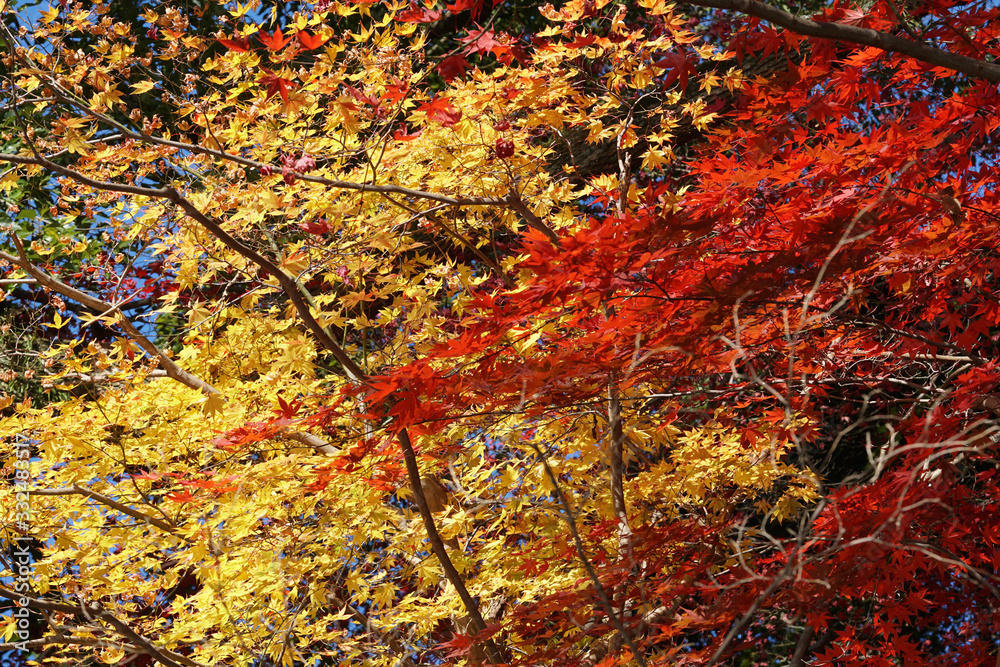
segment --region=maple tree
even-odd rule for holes
[[[321,2],[280,14],[250,3],[201,5],[193,14],[221,17],[212,35],[176,7],[142,7],[141,19],[71,0],[46,8],[30,31],[5,30],[3,192],[11,218],[32,205],[27,185],[52,197],[48,212],[8,225],[0,257],[6,285],[34,284],[46,298],[47,347],[30,373],[53,389],[46,402],[9,391],[0,397],[4,460],[4,646],[42,664],[231,665],[435,664],[988,665],[998,660],[1000,557],[995,417],[1000,416],[997,274],[998,9],[987,4],[932,2],[816,6],[809,17],[753,0],[698,0],[693,14],[657,0],[628,5],[582,0],[542,9],[544,25],[512,35],[484,3]],[[10,584],[20,539],[34,550],[27,590]],[[14,606],[31,610],[33,637],[21,638]],[[464,35],[437,24],[463,13]],[[30,514],[14,481],[28,477]]]

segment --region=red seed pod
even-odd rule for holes
[[[506,139],[500,138],[496,140],[495,148],[496,156],[501,159],[505,159],[514,156],[514,143]]]

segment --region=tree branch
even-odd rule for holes
[[[122,513],[174,535],[181,536],[175,526],[134,509],[96,491],[77,485],[71,487],[52,489],[31,490],[29,495],[38,496],[50,496],[83,495],[91,498]]]
[[[799,34],[878,48],[884,51],[908,56],[934,66],[946,68],[976,78],[996,83],[1000,82],[1000,65],[950,52],[927,44],[885,33],[840,23],[820,22],[800,17],[768,4],[753,0],[687,0],[687,4],[720,9],[733,10],[762,19]]]
[[[200,211],[176,189],[171,187],[165,189],[162,196],[178,205],[188,216],[197,222],[229,248],[258,266],[267,273],[275,278],[292,303],[300,317],[316,338],[341,364],[351,379],[359,382],[367,375],[329,335],[311,314],[309,307],[298,290],[294,279],[269,260],[254,250],[246,246],[222,229],[220,223]]]
[[[621,413],[621,405],[616,386],[613,384],[609,387],[608,418],[610,429],[609,456],[609,467],[611,491],[612,509],[615,517],[618,522],[619,540],[619,561],[631,555],[631,537],[632,533],[629,525],[623,485],[624,469],[623,451],[624,437]]]
[[[506,199],[501,201],[521,215],[529,226],[543,234],[547,238],[558,248],[560,244],[558,235],[542,221],[540,217],[530,210],[516,191],[512,189]]]
[[[646,665],[645,657],[640,653],[632,635],[625,627],[615,610],[611,600],[592,565],[586,555],[583,543],[578,531],[571,507],[545,455],[537,445],[530,443],[541,461],[547,476],[554,489],[563,508],[565,518],[572,534],[577,553],[590,579],[610,621],[617,631],[625,640],[634,657],[642,667]]]
[[[115,128],[120,134],[120,138],[129,139],[172,148],[187,152],[209,156],[258,170],[274,165],[203,146],[155,137],[151,135],[133,131],[110,117],[96,112],[72,98],[56,81],[46,77],[46,86],[52,89],[56,100],[74,107],[95,120]],[[296,175],[297,180],[315,183],[338,189],[385,194],[397,194],[432,201],[451,206],[502,206],[508,203],[506,199],[491,197],[452,197],[395,185],[377,185],[340,180],[300,173]]]
[[[18,251],[17,258],[0,250],[0,259],[16,264],[32,276],[38,283],[105,315],[118,313],[118,322],[133,341],[152,357],[157,359],[167,375],[193,389],[197,389],[207,394],[219,394],[218,390],[208,383],[180,367],[136,328],[120,311],[118,305],[111,304],[70,286],[39,268],[29,261],[19,238],[12,234],[12,240]]]
[[[400,430],[398,437],[402,450],[413,495],[424,524],[432,550],[437,557],[448,580],[454,586],[478,632],[483,632],[487,626],[479,610],[478,605],[467,589],[459,573],[448,555],[441,537],[437,529],[420,480],[421,476],[412,443],[406,430]],[[495,665],[502,663],[499,651],[491,638],[484,642],[489,661]]]
[[[815,633],[815,631],[812,625],[807,624],[800,635],[790,662],[788,667],[805,667],[804,659],[808,655],[810,646]]]
[[[192,667],[206,667],[202,664],[169,650],[158,647],[150,641],[135,632],[127,625],[97,603],[91,603],[87,605],[81,605],[85,611],[95,619],[105,621],[122,635],[130,640],[159,662],[170,667],[178,667],[182,664]]]
[[[361,611],[355,606],[335,596],[328,595],[327,599],[350,612],[352,617],[369,632],[388,645],[390,649],[401,656],[396,664],[405,667],[416,667],[409,655],[414,650],[408,646],[403,646],[398,639],[388,632],[383,631],[373,625],[372,619]]]
[[[720,661],[735,639],[749,624],[765,601],[781,586],[792,571],[796,556],[794,554],[785,566],[764,591],[759,594],[744,614],[733,624],[712,656],[707,664],[714,665]]]

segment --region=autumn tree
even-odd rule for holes
[[[545,23],[523,27],[496,5],[328,1],[277,11],[249,3],[143,7],[139,17],[72,0],[46,8],[30,28],[5,30],[3,191],[9,209],[26,208],[25,183],[52,199],[44,219],[8,227],[0,255],[5,281],[30,281],[59,306],[44,314],[52,343],[39,359],[50,402],[9,392],[0,398],[5,461],[3,647],[44,664],[228,665],[453,664],[995,665],[1000,601],[997,444],[997,244],[998,10],[988,4],[936,2],[817,6],[807,14],[750,0],[701,0],[691,12],[654,0],[631,4],[576,0],[540,11]],[[14,562],[21,541],[34,545],[29,569]],[[27,638],[15,612],[24,607],[35,621]],[[192,27],[203,16],[217,16],[215,32]],[[52,235],[61,222],[83,233]]]

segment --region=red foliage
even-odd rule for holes
[[[552,241],[534,230],[523,236],[518,289],[480,294],[458,337],[438,347],[432,356],[377,379],[368,400],[397,396],[392,413],[402,421],[443,428],[454,415],[518,409],[531,416],[601,398],[613,376],[687,397],[703,413],[721,409],[748,449],[756,446],[764,427],[778,428],[797,445],[799,466],[816,475],[822,501],[788,525],[759,524],[772,539],[740,562],[725,559],[728,541],[748,517],[737,510],[725,526],[668,520],[639,527],[633,564],[592,556],[604,587],[622,591],[621,609],[670,609],[647,623],[639,613],[626,620],[642,648],[688,663],[707,663],[776,642],[804,643],[812,664],[993,664],[1000,625],[1000,526],[994,509],[1000,493],[992,419],[984,401],[1000,384],[1000,323],[997,183],[1000,94],[995,86],[883,51],[806,38],[748,21],[730,46],[744,58],[778,55],[788,61],[784,75],[752,82],[685,163],[683,202],[676,210],[667,204],[674,184],[662,177],[648,178],[637,209],[621,216],[597,196],[590,225]],[[599,607],[596,595],[566,591],[514,612],[523,638],[586,630],[599,637],[609,629],[574,614]],[[927,30],[970,54],[997,53],[996,9],[957,14],[933,2],[921,9],[942,17]],[[878,2],[864,12],[847,7],[832,8],[821,19],[886,31],[898,25],[892,3]],[[507,332],[530,321],[561,322],[528,357],[512,350]],[[658,55],[663,87],[686,87],[696,68],[687,54]],[[420,108],[432,121],[453,124],[461,114],[441,98]],[[481,29],[466,37],[467,53],[487,53],[503,46]],[[566,647],[531,660],[580,661]],[[687,569],[662,569],[667,543],[671,562],[688,562]],[[498,139],[496,157],[512,156],[513,143]],[[961,46],[945,33],[971,35]],[[526,555],[526,568],[546,567]],[[464,636],[450,643],[461,652]]]

